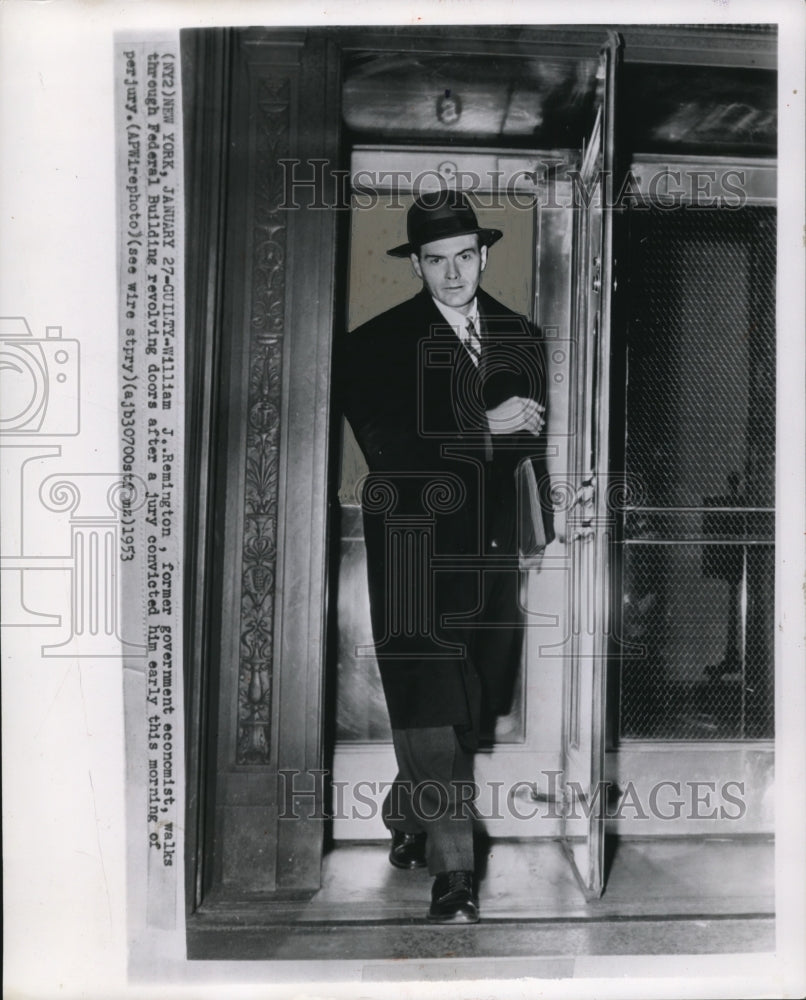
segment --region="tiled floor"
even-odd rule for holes
[[[554,841],[492,842],[479,892],[483,922],[474,926],[435,928],[424,921],[432,881],[424,871],[404,872],[391,868],[386,858],[387,844],[341,844],[325,857],[322,889],[311,900],[281,903],[257,898],[223,904],[213,900],[188,922],[191,957],[281,958],[523,956],[551,955],[704,953],[770,951],[774,948],[774,878],[772,841],[755,839],[724,840],[691,838],[620,841],[613,855],[603,898],[586,903],[559,844]]]

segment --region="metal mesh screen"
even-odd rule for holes
[[[775,214],[771,208],[747,207],[740,210],[685,210],[636,213],[630,231],[632,293],[626,347],[625,466],[632,481],[641,483],[640,504],[625,513],[621,536],[620,737],[694,740],[767,738],[773,736],[773,657],[775,397]]]

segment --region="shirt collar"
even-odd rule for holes
[[[474,297],[469,313],[466,315],[434,298],[433,301],[445,319],[448,324],[457,329],[462,337],[465,337],[468,320],[472,321],[477,332],[479,327],[478,298]]]

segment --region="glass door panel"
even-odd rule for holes
[[[586,898],[597,898],[604,889],[604,751],[606,662],[609,625],[611,525],[609,503],[609,402],[610,326],[613,286],[613,221],[611,185],[615,188],[615,103],[620,41],[613,35],[600,56],[600,104],[593,130],[583,157],[576,222],[576,285],[574,333],[577,341],[573,463],[570,487],[575,492],[567,523],[567,540],[571,565],[571,641],[565,676],[563,751],[564,811],[561,840]]]

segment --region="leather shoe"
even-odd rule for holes
[[[396,868],[409,870],[426,866],[425,848],[426,840],[426,834],[422,832],[413,834],[398,830],[392,830],[392,843],[389,855],[390,863]]]
[[[432,901],[427,917],[428,921],[434,923],[477,923],[480,918],[478,900],[474,890],[474,876],[472,871],[450,871],[436,876],[432,889]]]

